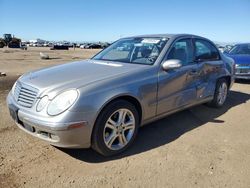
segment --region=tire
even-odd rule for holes
[[[139,117],[138,112],[134,105],[124,100],[118,100],[111,103],[102,110],[96,121],[92,134],[92,148],[99,153],[104,156],[110,156],[118,154],[122,152],[128,148],[134,141],[138,131],[139,125]],[[120,120],[119,117],[123,117]]]
[[[2,48],[6,45],[4,43],[0,42],[0,48]]]
[[[228,92],[229,91],[228,87],[228,83],[226,79],[222,78],[217,81],[215,91],[213,100],[209,103],[207,104],[210,106],[216,108],[221,108],[224,104],[227,98]]]

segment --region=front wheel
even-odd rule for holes
[[[117,154],[125,150],[131,145],[135,138],[138,130],[139,124],[139,116],[137,111],[133,104],[123,100],[119,100],[111,103],[106,107],[104,109],[101,113],[97,119],[95,126],[93,130],[92,139],[92,148],[101,154],[105,156],[109,156]]]
[[[226,79],[223,78],[217,81],[217,82],[215,91],[213,100],[209,103],[209,107],[210,106],[214,107],[219,108],[223,106],[227,98],[228,92],[228,84],[226,80]]]

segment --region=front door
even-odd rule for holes
[[[175,42],[172,46],[165,60],[173,59],[177,59],[181,60],[182,64],[180,68],[175,69],[166,71],[162,69],[159,70],[158,85],[158,96],[157,115],[159,115],[170,112],[177,109],[192,103],[196,102],[197,90],[196,88],[198,80],[198,65],[194,61],[193,52],[193,48],[192,39],[181,39]]]

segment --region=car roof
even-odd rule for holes
[[[250,45],[250,43],[238,43],[235,45]]]
[[[148,34],[146,35],[140,35],[128,37],[124,37],[126,38],[130,38],[143,37],[150,37],[155,38],[159,37],[168,38],[172,38],[187,37],[193,37],[204,38],[196,35],[188,34]]]

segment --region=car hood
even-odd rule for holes
[[[42,92],[57,91],[73,88],[78,88],[107,79],[112,79],[119,76],[135,71],[148,65],[131,64],[125,63],[112,62],[93,60],[86,60],[84,61],[74,62],[43,69],[25,74],[20,78],[20,82],[24,83],[38,89]]]
[[[246,64],[250,65],[250,55],[233,55],[227,54],[227,56],[228,56],[234,59],[234,60],[236,64]]]

